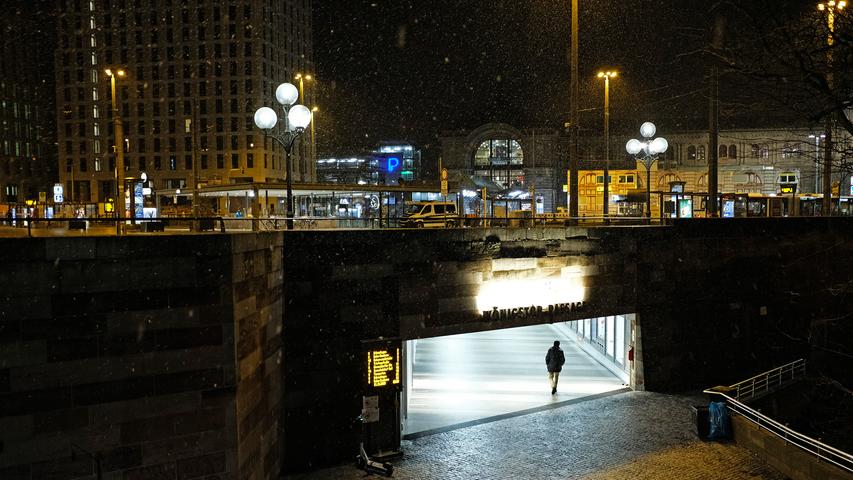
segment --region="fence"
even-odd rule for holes
[[[211,217],[156,217],[136,219],[109,217],[56,217],[52,218],[32,217],[0,218],[0,236],[66,236],[72,233],[106,235],[163,232],[175,233],[184,232],[209,232],[272,231],[287,229],[287,219],[283,217],[240,218],[215,216]],[[657,219],[630,217],[587,217],[573,218],[556,215],[535,216],[495,217],[448,216],[423,223],[408,222],[406,217],[360,218],[338,217],[297,217],[293,219],[293,229],[375,229],[398,228],[536,228],[563,227],[571,225],[586,226],[603,226],[666,224]]]

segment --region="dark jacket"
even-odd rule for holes
[[[547,366],[548,372],[560,372],[565,362],[565,357],[563,351],[559,347],[553,346],[548,350],[546,355],[545,360]]]

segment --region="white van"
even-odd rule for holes
[[[433,228],[452,227],[459,224],[459,220],[455,202],[414,202],[409,205],[404,216],[399,223],[401,227],[414,228]]]

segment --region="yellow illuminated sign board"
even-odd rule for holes
[[[390,347],[386,348],[372,348],[366,352],[367,372],[367,381],[369,387],[378,388],[399,387],[401,384],[401,347]]]

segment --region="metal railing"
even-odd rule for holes
[[[116,235],[116,223],[122,224],[122,234],[140,234],[156,232],[168,232],[172,233],[217,231],[221,233],[255,231],[278,231],[287,229],[287,219],[283,217],[244,217],[220,216],[198,217],[178,216],[138,218],[132,221],[128,218],[120,218],[104,216],[85,217],[32,217],[0,218],[0,237],[19,236],[66,236],[70,234]],[[533,217],[509,216],[489,217],[455,216],[407,221],[407,217],[358,218],[346,217],[295,217],[293,221],[294,229],[378,229],[401,228],[559,228],[570,226],[600,226],[659,225],[666,223],[659,220],[634,217],[584,217],[574,218],[553,214]]]
[[[117,223],[121,224],[122,235],[142,233],[167,232],[167,226],[169,232],[203,232],[208,231],[222,233],[226,232],[225,220],[221,217],[155,217],[137,218],[132,222],[127,218],[103,217],[65,217],[45,218],[26,217],[0,220],[0,237],[44,237],[65,236],[77,234],[105,235],[116,235]]]
[[[747,399],[753,400],[767,394],[774,389],[790,383],[805,374],[805,360],[801,359],[790,363],[761,374],[728,387],[703,390],[706,394],[719,396],[723,398],[728,409],[733,413],[737,414],[756,425],[759,430],[764,430],[781,439],[786,443],[794,446],[816,457],[819,461],[823,461],[834,465],[848,472],[853,473],[853,455],[842,451],[796,431],[750,407],[743,403]]]
[[[776,389],[805,375],[806,371],[806,363],[804,359],[799,359],[795,361],[760,374],[728,387],[734,395],[735,400],[746,402],[760,398],[770,393]]]

